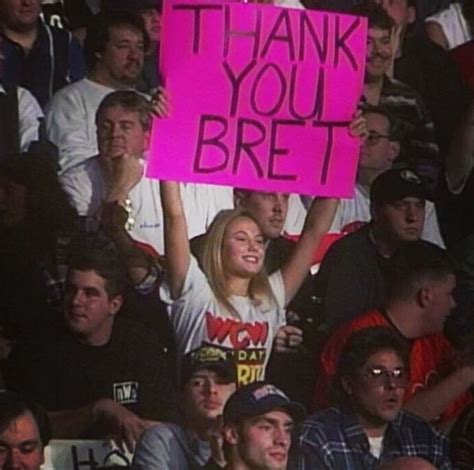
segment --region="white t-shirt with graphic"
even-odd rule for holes
[[[199,267],[195,258],[192,256],[181,296],[173,302],[171,298],[168,286],[166,282],[161,286],[160,293],[162,300],[170,304],[169,314],[175,333],[178,359],[179,363],[185,354],[198,348],[203,345],[211,345],[225,352],[226,357],[235,359],[237,366],[237,380],[240,385],[264,379],[265,371],[270,355],[274,338],[280,327],[285,324],[285,290],[280,270],[274,273],[268,279],[275,299],[265,312],[248,297],[232,296],[229,301],[239,313],[239,318],[222,313],[222,308],[211,289],[206,277]]]

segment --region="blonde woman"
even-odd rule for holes
[[[237,364],[237,382],[241,384],[263,379],[274,339],[279,329],[285,325],[285,307],[299,289],[309,270],[313,254],[331,224],[337,205],[337,199],[320,199],[314,201],[308,213],[302,235],[289,261],[279,270],[268,277],[264,271],[265,240],[257,223],[249,213],[238,209],[221,212],[209,228],[200,262],[202,270],[190,252],[185,215],[177,182],[160,182],[164,221],[165,255],[167,267],[167,277],[160,291],[163,300],[171,305],[171,319],[175,332],[178,357],[205,344],[212,345],[224,356],[234,358]],[[365,131],[365,120],[358,114],[350,126],[352,135],[363,135]]]

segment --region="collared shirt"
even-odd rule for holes
[[[361,470],[369,470],[374,469],[381,463],[387,462],[401,456],[421,457],[434,464],[438,469],[445,470],[453,469],[448,457],[448,440],[444,435],[434,429],[424,420],[406,412],[401,411],[393,422],[389,423],[384,434],[382,451],[379,460],[371,454],[368,439],[362,427],[356,420],[354,414],[344,411],[339,408],[330,408],[308,418],[303,424],[294,439],[289,468],[301,470],[328,469]]]

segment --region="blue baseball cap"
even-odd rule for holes
[[[259,381],[244,386],[235,391],[228,400],[223,411],[223,418],[224,424],[234,424],[246,419],[258,416],[276,410],[283,410],[289,414],[295,421],[299,421],[305,417],[306,413],[304,406],[297,402],[293,401],[282,391],[273,385],[263,381]]]

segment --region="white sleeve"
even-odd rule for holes
[[[76,168],[72,168],[59,176],[59,181],[71,204],[77,211],[80,216],[93,215],[91,210],[92,198],[92,183],[85,173],[81,172]]]
[[[59,152],[59,163],[63,172],[91,157],[97,154],[97,147],[95,135],[91,139],[91,132],[88,132],[89,119],[86,108],[79,94],[67,89],[62,89],[53,96],[46,114],[46,128],[49,139],[58,146]]]
[[[23,152],[27,150],[32,141],[38,140],[39,119],[43,117],[43,113],[39,104],[32,94],[27,90],[17,86],[19,122],[20,150]]]
[[[435,206],[431,201],[426,201],[425,217],[424,226],[422,236],[423,239],[433,243],[441,247],[441,248],[445,248],[445,244],[440,232]]]

